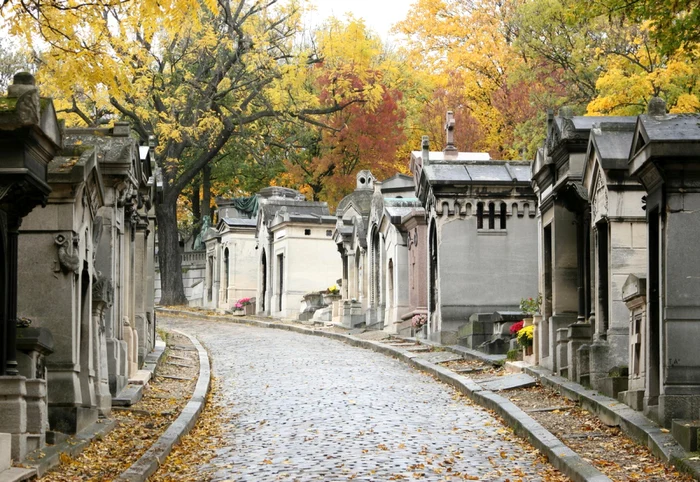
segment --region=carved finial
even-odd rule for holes
[[[666,114],[666,102],[661,98],[656,96],[651,98],[648,104],[647,109],[647,114],[653,116],[662,116]]]
[[[559,111],[559,116],[563,118],[572,118],[573,116],[573,108],[570,106],[562,106]]]
[[[12,85],[8,86],[7,93],[7,97],[12,98],[17,98],[15,109],[19,122],[23,125],[38,124],[40,120],[40,101],[38,92],[33,75],[27,72],[19,72],[14,76]]]
[[[422,165],[425,166],[429,164],[429,136],[425,135],[427,136],[422,136],[421,147],[422,145],[422,152],[421,156],[422,158]]]
[[[452,111],[448,111],[446,115],[445,131],[446,133],[446,144],[445,151],[449,151],[456,150],[456,147],[454,145],[454,136],[455,122],[454,115]]]

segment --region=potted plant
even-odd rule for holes
[[[245,297],[240,299],[236,302],[234,306],[235,310],[244,312],[240,314],[250,315],[254,314],[254,303],[253,298]]]
[[[528,297],[530,298],[521,298],[520,305],[520,309],[525,316],[524,320],[524,326],[532,325],[534,315],[539,313],[541,302],[542,304],[542,297],[540,293],[536,298]]]
[[[339,287],[335,284],[328,287],[323,294],[323,301],[326,306],[331,305],[335,301],[341,299],[340,291]]]
[[[411,325],[413,329],[414,336],[417,336],[419,332],[425,337],[427,336],[426,332],[427,319],[427,315],[423,313],[415,314],[411,319]]]
[[[527,356],[532,355],[532,349],[534,338],[534,325],[527,326],[523,326],[517,333],[517,337],[518,343],[523,349],[524,355]]]

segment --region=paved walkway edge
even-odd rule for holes
[[[435,376],[441,381],[452,386],[478,404],[494,411],[513,429],[516,434],[526,439],[542,453],[546,456],[551,464],[575,482],[612,482],[609,478],[569,448],[537,422],[507,399],[491,391],[483,389],[476,383],[470,379],[445,368],[416,357],[414,353],[373,341],[365,340],[349,335],[322,331],[294,325],[249,319],[242,317],[232,317],[200,314],[169,309],[157,308],[161,312],[267,328],[278,329],[339,340],[353,346],[369,349],[398,359],[420,370]],[[120,479],[133,481],[146,479]]]
[[[197,382],[191,398],[178,417],[149,449],[130,467],[114,480],[122,482],[142,482],[147,480],[160,466],[170,453],[174,445],[179,441],[181,437],[189,432],[196,422],[204,406],[206,398],[210,388],[211,368],[207,352],[197,339],[181,331],[173,330],[177,333],[187,337],[197,349],[199,358],[199,373]]]

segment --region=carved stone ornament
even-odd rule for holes
[[[102,275],[98,272],[97,280],[93,282],[92,297],[93,295],[93,303],[101,302],[109,306],[113,305],[114,288],[110,279]]]
[[[76,245],[74,249],[71,244],[77,245],[79,241],[77,237],[74,238],[72,244],[70,238],[65,236],[62,234],[58,234],[54,237],[55,243],[58,247],[58,265],[54,272],[62,271],[67,274],[72,272],[78,275],[80,266],[80,260],[78,254],[73,254],[78,252]]]
[[[18,120],[21,125],[38,125],[40,122],[40,102],[39,93],[33,76],[26,72],[20,72],[14,76],[14,80],[12,85],[8,86],[8,97],[13,98],[17,98],[15,110]]]

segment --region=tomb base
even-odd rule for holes
[[[628,390],[626,391],[622,391],[618,393],[617,397],[619,401],[627,405],[633,409],[638,411],[642,411],[643,409],[644,390]]]
[[[568,327],[568,349],[567,353],[568,357],[568,363],[569,369],[568,378],[573,381],[579,381],[579,369],[580,363],[578,359],[579,355],[579,348],[585,344],[590,343],[593,330],[592,325],[588,323],[574,323]],[[585,372],[589,371],[586,367]]]
[[[678,393],[669,394],[670,388],[666,387],[667,393],[659,396],[658,413],[658,423],[666,428],[670,428],[673,419],[697,419],[700,412],[700,387],[696,386],[690,386],[686,387],[675,387],[671,388]]]
[[[50,425],[52,430],[65,433],[72,434],[80,432],[97,421],[99,415],[97,408],[89,407],[61,406],[50,405],[48,412]]]
[[[26,378],[21,376],[2,376],[0,379],[0,415],[0,432],[9,434],[11,439],[11,458],[17,461],[21,461],[28,452],[27,445],[27,439],[28,435],[27,430]]]

